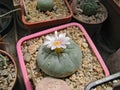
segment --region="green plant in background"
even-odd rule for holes
[[[4,56],[0,54],[0,67],[4,66],[5,64]]]
[[[46,73],[47,74],[51,76],[61,78],[66,77],[72,74],[80,67],[82,60],[82,52],[79,46],[73,41],[68,37],[66,37],[66,33],[60,34],[58,35],[56,31],[55,32],[55,36],[45,36],[46,40],[43,45],[40,46],[37,56],[37,63],[40,69]]]
[[[53,0],[37,0],[37,7],[36,8],[41,11],[48,11],[53,9],[54,5],[54,4]]]
[[[97,0],[83,0],[83,2],[82,2],[80,7],[83,11],[84,14],[90,16],[96,14],[98,10],[99,6],[98,2],[100,1]]]
[[[8,66],[7,62],[7,58],[1,54],[0,55],[0,67],[7,66]]]

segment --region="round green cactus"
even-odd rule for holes
[[[66,77],[72,74],[80,67],[82,59],[82,53],[79,46],[74,42],[71,40],[70,39],[70,43],[64,51],[60,53],[59,54],[43,45],[40,47],[37,55],[37,63],[40,69],[47,74],[51,76],[61,78]]]
[[[37,3],[37,9],[41,11],[43,11],[52,10],[54,6],[54,4],[53,0],[38,0]]]
[[[81,9],[82,9],[84,14],[90,16],[96,14],[99,7],[97,2],[91,2],[89,1],[87,2],[88,1],[84,2],[81,4]]]

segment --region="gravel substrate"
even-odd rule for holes
[[[58,31],[58,33],[64,33],[66,32],[68,37],[69,37],[75,42],[79,45],[82,51],[82,66],[72,75],[68,77],[62,79],[65,81],[66,81],[69,86],[70,86],[71,90],[84,90],[84,88],[89,82],[97,80],[105,76],[104,73],[103,69],[100,64],[90,47],[85,38],[83,34],[79,29],[77,26],[70,26],[72,27],[68,27],[63,30]],[[25,63],[25,64],[27,71],[28,76],[30,80],[33,85],[34,88],[42,78],[46,77],[47,75],[41,71],[38,67],[36,62],[36,58],[38,51],[38,49],[43,42],[44,42],[44,37],[46,36],[42,36],[40,37],[34,38],[30,40],[24,41],[21,47],[22,49],[23,56]],[[52,33],[48,34],[50,35],[54,34]]]
[[[36,22],[48,20],[59,19],[64,18],[70,15],[69,11],[64,1],[65,0],[53,0],[54,2],[54,6],[52,11],[50,11],[42,12],[36,9],[37,4],[37,0],[25,0],[26,14],[26,20],[29,22]]]
[[[12,90],[14,83],[16,79],[16,74],[15,67],[12,61],[6,56],[5,57],[6,62],[4,66],[0,66],[0,90]]]

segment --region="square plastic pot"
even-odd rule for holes
[[[32,86],[27,74],[27,73],[24,60],[23,55],[21,48],[21,47],[23,43],[24,42],[34,38],[41,37],[45,35],[53,32],[57,30],[57,31],[60,30],[64,29],[71,26],[75,26],[78,27],[83,34],[87,42],[95,55],[98,60],[100,64],[103,69],[105,76],[108,76],[109,74],[109,72],[102,58],[99,53],[94,44],[89,36],[86,31],[81,24],[75,23],[70,23],[56,27],[52,28],[39,32],[37,32],[37,33],[26,36],[20,39],[17,44],[17,52],[19,60],[20,66],[22,73],[26,89],[27,90],[32,90]]]
[[[67,7],[70,14],[66,17],[59,19],[54,19],[42,21],[36,22],[27,22],[25,18],[25,11],[24,7],[23,0],[20,0],[21,12],[22,10],[21,15],[23,24],[29,29],[31,29],[31,30],[35,28],[37,29],[40,28],[49,27],[62,24],[69,23],[67,22],[71,21],[72,15],[73,17],[72,11],[69,4],[67,0],[64,0],[65,3]]]

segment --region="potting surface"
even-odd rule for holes
[[[18,24],[15,23],[17,23],[16,18],[13,23],[13,27],[12,25],[11,29],[4,38],[3,40],[5,43],[5,48],[1,48],[7,51],[9,52],[7,53],[9,53],[13,56],[17,63],[18,69],[18,74],[17,81],[14,88],[12,89],[15,90],[25,90],[25,88],[22,77],[21,72],[19,66],[17,55],[16,50],[16,44],[18,40],[24,36],[28,35],[32,32],[30,32],[26,30],[23,29],[25,28],[21,28]],[[104,61],[108,59],[107,58],[112,54],[103,50],[102,49],[102,48],[97,47],[98,49],[99,51],[100,49],[100,53],[104,60]],[[7,3],[12,2],[12,0],[6,0],[8,1],[2,0],[5,1]],[[96,42],[96,47],[97,45],[97,44]],[[104,44],[104,41],[103,42]]]

